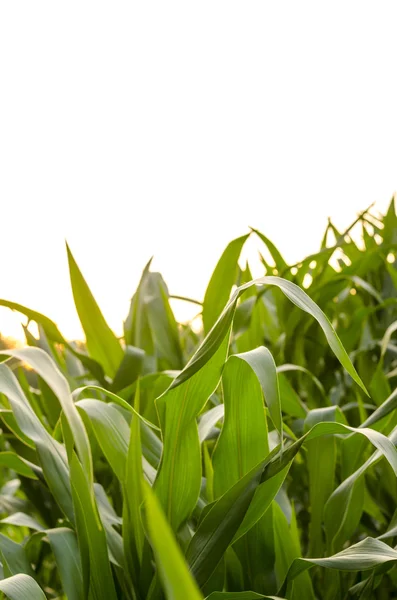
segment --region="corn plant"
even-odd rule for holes
[[[385,216],[366,210],[342,233],[329,220],[319,251],[290,266],[267,236],[255,229],[231,242],[219,259],[202,301],[184,299],[198,305],[202,327],[176,321],[172,308],[173,299],[161,275],[147,265],[132,299],[121,340],[108,326],[69,248],[67,252],[74,302],[85,336],[85,343],[66,340],[53,320],[18,303],[0,299],[0,304],[26,316],[26,347],[0,349],[0,413],[2,433],[0,444],[0,592],[11,599],[128,600],[208,600],[397,598],[397,450],[397,359],[393,335],[397,328],[397,218],[393,199]],[[249,236],[258,242],[263,273],[253,280],[250,264],[241,264],[240,255]],[[37,323],[38,336],[30,333],[29,321]]]

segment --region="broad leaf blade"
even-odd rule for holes
[[[100,519],[96,503],[92,496],[86,477],[75,454],[73,454],[70,465],[71,471],[71,481],[76,520],[76,524],[82,561],[83,574],[85,587],[90,580],[91,593],[98,600],[116,600],[117,598],[109,561],[107,542],[104,529]],[[87,570],[87,558],[89,558],[89,574]]]
[[[63,527],[47,530],[46,533],[48,538],[56,560],[64,592],[68,600],[84,600],[84,591],[82,569],[76,535],[73,530]]]
[[[46,600],[46,596],[40,587],[32,577],[24,574],[17,574],[17,575],[4,579],[0,581],[0,591],[4,593],[11,600],[34,600]]]
[[[316,565],[330,569],[336,569],[342,571],[363,571],[372,569],[380,565],[397,561],[397,551],[381,541],[371,538],[365,538],[364,540],[332,556],[323,558],[299,558],[295,559],[288,573],[286,581],[282,587],[284,589],[287,581],[291,581],[300,574]]]
[[[177,386],[188,379],[202,367],[216,351],[224,338],[233,320],[234,313],[238,299],[244,291],[254,285],[268,285],[277,287],[297,306],[315,318],[320,325],[326,337],[330,347],[342,365],[358,385],[367,393],[366,388],[357,373],[330,321],[316,303],[300,288],[291,282],[279,277],[265,276],[240,286],[234,293],[216,323],[186,367],[174,381],[173,386]]]
[[[146,484],[144,493],[145,497],[145,507],[150,540],[154,550],[157,565],[161,579],[165,589],[167,600],[200,600],[203,598],[184,560],[181,552],[156,498],[150,487]]]
[[[262,365],[264,355],[263,348],[259,348],[249,353],[231,356],[226,363],[222,377],[224,396],[225,417],[223,426],[213,455],[214,477],[214,491],[216,499],[222,495],[267,455],[269,451],[267,436],[267,422],[265,414],[263,396],[260,382],[252,363],[256,366]]]

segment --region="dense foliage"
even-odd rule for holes
[[[397,219],[393,200],[385,217],[365,210],[346,232],[339,232],[329,220],[320,250],[295,265],[288,265],[272,242],[256,229],[230,243],[222,254],[208,285],[203,303],[195,301],[200,315],[193,325],[176,323],[168,290],[162,276],[146,267],[131,303],[121,340],[108,327],[69,249],[68,256],[74,301],[86,338],[86,344],[67,342],[51,319],[6,299],[0,305],[16,310],[38,325],[38,336],[25,327],[27,347],[0,350],[0,415],[2,432],[0,454],[0,591],[14,600],[53,598],[112,600],[176,599],[249,600],[272,597],[294,599],[397,598],[397,509],[397,392],[397,348],[392,339],[397,327]],[[239,259],[248,237],[257,238],[264,276],[253,281],[249,265],[241,266]]]

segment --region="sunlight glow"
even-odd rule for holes
[[[375,210],[384,212],[397,185],[397,112],[395,108],[395,40],[396,4],[386,1],[375,10],[367,3],[352,3],[328,6],[317,3],[290,3],[287,12],[284,5],[253,0],[249,5],[223,1],[148,3],[95,4],[72,1],[66,4],[23,2],[22,19],[20,2],[2,2],[0,8],[0,27],[1,77],[0,195],[3,205],[1,239],[3,251],[1,297],[23,304],[53,318],[67,338],[82,336],[70,289],[64,241],[68,239],[73,253],[106,319],[118,335],[145,263],[154,254],[153,269],[161,271],[172,294],[201,299],[216,263],[229,241],[248,232],[251,224],[271,239],[289,265],[318,250],[329,218],[341,233],[359,213],[376,200]],[[0,332],[21,338],[23,316],[0,309]],[[194,307],[176,306],[177,318],[193,318]],[[318,26],[313,28],[313,10]]]

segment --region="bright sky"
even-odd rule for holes
[[[293,263],[318,247],[328,215],[342,228],[374,200],[382,210],[397,187],[396,28],[397,6],[396,2],[273,2],[255,1],[146,2],[30,1],[0,3],[0,107],[1,297],[28,305],[56,320],[66,337],[81,335],[69,287],[64,241],[65,237],[109,323],[119,333],[143,266],[154,253],[154,267],[162,271],[171,292],[200,298],[218,258],[229,240],[246,232],[249,224],[263,231]],[[3,308],[0,313],[0,331],[7,335],[21,336],[20,317]]]

